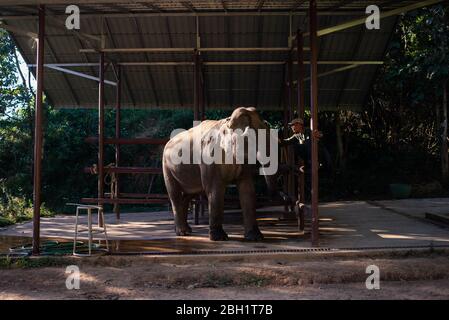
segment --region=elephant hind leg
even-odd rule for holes
[[[180,185],[169,172],[165,172],[164,177],[168,195],[170,199],[172,206],[174,217],[175,231],[178,236],[186,236],[190,234],[192,230],[187,221],[187,216],[189,203],[193,196],[184,194]]]

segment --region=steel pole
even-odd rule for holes
[[[121,133],[120,125],[121,115],[121,73],[122,71],[120,66],[117,66],[117,76],[116,99],[116,103],[115,126],[115,135],[116,139],[120,139]],[[116,143],[115,148],[115,163],[116,167],[120,167],[120,145]],[[119,184],[119,175],[116,175],[115,180],[116,181],[115,186],[115,194],[118,199],[119,196],[120,189]],[[119,220],[120,218],[120,208],[118,203],[114,205],[114,211],[116,215],[116,219]]]
[[[200,110],[200,85],[201,87],[200,80],[199,59],[198,50],[195,49],[193,58],[194,62],[194,121],[201,121]],[[200,196],[196,196],[194,204],[194,221],[195,225],[199,225],[200,201]]]
[[[206,117],[205,116],[205,101],[204,88],[204,84],[205,78],[204,80],[203,66],[201,58],[201,56],[200,55],[198,59],[199,69],[199,96],[200,102],[199,100],[200,108],[200,117],[201,121],[204,121]]]
[[[317,136],[318,128],[318,76],[317,59],[318,55],[317,30],[317,7],[316,0],[310,0],[309,18],[310,42],[311,52],[310,57],[311,73],[310,77],[311,91],[311,127],[312,153],[311,160],[312,164],[311,171],[311,187],[312,191],[311,198],[312,222],[312,246],[319,246],[319,222],[318,201],[319,197],[318,192],[319,188],[318,173],[319,164],[318,155],[318,140]]]
[[[98,198],[104,198],[104,184],[103,186],[104,178],[104,61],[104,54],[101,51],[99,61],[99,85],[98,108]],[[103,203],[98,203],[99,207]]]
[[[199,79],[198,60],[198,51],[196,50],[195,49],[193,57],[194,63],[194,120],[196,121],[200,120],[199,111]]]
[[[282,80],[284,84],[282,95],[283,95],[283,135],[284,139],[287,139],[289,135],[289,129],[288,125],[289,121],[289,100],[290,84],[288,83],[289,65],[287,62],[284,66],[284,76]],[[280,153],[281,151],[281,161],[285,162],[287,165],[289,161],[288,152],[289,147],[286,148],[281,148]],[[288,176],[286,173],[283,178],[283,192],[287,195],[289,191],[288,188],[289,187],[288,182]],[[284,218],[287,218],[289,210],[289,206],[286,204],[284,204]]]
[[[301,30],[297,30],[296,41],[297,39],[297,107],[298,117],[304,121],[305,111],[305,98],[304,75],[304,53],[303,49],[304,45],[303,34]],[[305,186],[305,175],[303,170],[305,164],[303,159],[300,159],[299,164],[300,169],[299,172],[298,187],[299,213],[298,217],[299,221],[299,231],[303,232],[305,228],[304,214],[305,192],[304,190]]]
[[[206,119],[205,108],[206,110],[205,99],[205,77],[201,57],[199,57],[199,70],[200,80],[199,84],[200,90],[199,97],[200,95],[200,118],[202,122]],[[201,194],[199,197],[199,215],[204,218],[205,210],[204,197]],[[199,217],[197,220],[198,224],[199,222]]]
[[[44,49],[45,27],[45,6],[41,4],[38,8],[39,21],[37,45],[37,66],[36,77],[37,83],[35,109],[34,151],[33,184],[33,254],[38,255],[40,251],[40,214],[41,198],[42,154],[42,149],[43,145],[42,140],[43,135],[42,132],[43,96],[44,72]]]
[[[293,50],[290,49],[287,62],[288,69],[287,67],[288,87],[288,118],[290,122],[294,117],[294,102],[293,98],[294,94],[293,75]],[[288,176],[288,195],[293,198],[295,193],[295,189],[294,174],[293,170],[290,170]],[[294,165],[294,150],[293,146],[288,146],[288,164],[292,169]]]

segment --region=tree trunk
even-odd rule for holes
[[[449,167],[448,144],[448,131],[447,106],[448,102],[447,93],[447,80],[444,84],[443,89],[444,90],[443,95],[442,111],[441,128],[440,133],[441,131],[441,164],[443,184],[447,184],[449,176]]]

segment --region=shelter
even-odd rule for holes
[[[440,0],[410,1],[287,0],[283,1],[243,0],[136,1],[122,0],[77,0],[81,16],[81,30],[68,30],[65,26],[67,0],[0,0],[0,27],[9,31],[27,63],[33,67],[37,81],[35,132],[34,193],[34,253],[38,253],[39,241],[42,146],[42,92],[55,107],[63,108],[94,107],[99,110],[98,137],[89,141],[98,144],[98,197],[89,200],[96,203],[155,203],[167,201],[158,194],[146,199],[111,199],[105,197],[103,178],[105,172],[124,173],[158,173],[157,169],[120,167],[120,144],[162,144],[166,142],[154,139],[121,139],[120,134],[120,108],[193,108],[195,119],[203,119],[205,108],[231,109],[235,106],[253,106],[263,110],[278,110],[284,112],[284,123],[296,112],[303,118],[305,109],[311,107],[311,130],[318,130],[317,115],[319,110],[360,109],[366,102],[371,86],[384,57],[399,14],[443,1]],[[312,138],[312,243],[318,246],[318,170],[317,139]],[[365,10],[371,3],[380,6],[382,22],[380,30],[368,30],[365,25],[367,14]],[[116,108],[116,137],[104,137],[104,111],[107,107]],[[104,144],[114,144],[116,149],[116,168],[104,167]],[[290,178],[288,189],[292,190],[293,184]]]

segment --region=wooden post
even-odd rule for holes
[[[283,124],[284,130],[283,135],[284,139],[288,138],[289,134],[289,129],[288,125],[289,119],[289,99],[290,85],[288,82],[289,65],[290,64],[286,63],[285,68],[284,78],[283,80],[285,85],[283,92],[284,97],[283,102]],[[287,164],[289,163],[288,152],[285,148],[281,148],[280,153],[281,151],[281,161],[283,161]],[[288,195],[288,175],[285,174],[283,177],[283,192]],[[284,206],[284,218],[287,218],[289,210],[289,207],[286,203]]]
[[[309,20],[310,40],[311,53],[310,54],[310,63],[311,73],[310,77],[311,89],[311,129],[312,149],[311,186],[312,190],[311,199],[312,221],[312,246],[319,246],[319,216],[318,207],[319,197],[318,193],[319,189],[318,172],[319,165],[318,154],[318,141],[316,134],[318,131],[318,75],[317,60],[318,56],[317,19],[317,7],[316,0],[310,0]]]
[[[294,102],[293,95],[294,97],[293,74],[293,49],[289,53],[288,62],[287,60],[288,66],[288,70],[287,74],[288,80],[288,118],[290,122],[294,117]],[[290,168],[288,178],[288,193],[289,197],[293,200],[295,195],[295,183],[294,178],[295,176],[293,170]],[[288,150],[288,165],[293,168],[295,164],[294,159],[294,147],[289,145]]]
[[[448,90],[447,84],[447,80],[444,84],[443,89],[442,115],[441,124],[441,155],[442,177],[443,183],[446,185],[449,179],[449,167],[448,144],[448,105],[447,89]]]
[[[98,113],[98,163],[97,167],[98,173],[98,198],[104,198],[104,143],[104,53],[100,51],[99,68],[99,82]],[[97,204],[100,206],[103,206],[102,202]]]
[[[303,50],[304,46],[303,33],[299,30],[297,30],[296,38],[297,42],[297,107],[298,117],[304,121],[305,111],[305,98],[304,75],[304,55]],[[305,228],[304,214],[305,194],[305,175],[303,170],[305,163],[302,158],[299,162],[299,171],[298,188],[299,212],[298,216],[299,222],[299,231],[303,232]]]
[[[43,110],[43,96],[44,74],[44,50],[45,28],[45,6],[41,4],[38,8],[39,20],[39,26],[37,44],[37,56],[36,60],[37,66],[36,73],[37,87],[36,92],[35,115],[34,151],[33,181],[34,179],[33,188],[33,248],[32,253],[37,256],[40,252],[40,214],[41,198],[42,154],[43,142],[42,144],[43,130],[42,126]]]
[[[120,123],[121,115],[121,72],[121,68],[119,64],[117,67],[117,75],[116,98],[116,103],[115,126],[115,135],[116,139],[120,139],[121,135]],[[116,143],[115,148],[115,163],[116,167],[120,167],[120,145]],[[116,173],[115,179],[116,183],[115,184],[115,194],[118,199],[119,197],[120,189],[119,185],[119,181],[120,175]],[[116,215],[116,219],[119,220],[120,218],[120,208],[117,202],[114,206],[114,211]]]
[[[206,120],[206,116],[205,111],[206,111],[205,94],[205,77],[201,59],[201,57],[199,57],[199,61],[200,83],[200,109],[201,119],[202,121]],[[205,210],[204,198],[201,194],[199,197],[200,204],[199,202],[199,214],[204,218]],[[197,221],[199,223],[198,218]]]
[[[202,122],[206,119],[205,112],[205,99],[204,80],[205,82],[203,68],[201,57],[201,56],[198,57],[199,71],[200,80],[199,83],[199,92],[200,118]],[[200,51],[199,54],[200,56]]]
[[[200,95],[201,95],[200,91],[201,87],[199,61],[199,54],[197,49],[195,49],[193,58],[194,62],[194,121],[201,121],[200,108],[200,99],[201,101]],[[195,226],[199,224],[200,201],[200,196],[196,196],[194,203],[194,220]]]
[[[199,109],[199,100],[200,100],[199,96],[199,92],[200,80],[199,82],[200,77],[198,65],[199,65],[198,60],[198,50],[195,49],[194,52],[193,56],[194,64],[194,93],[194,120],[196,121],[200,120]]]

